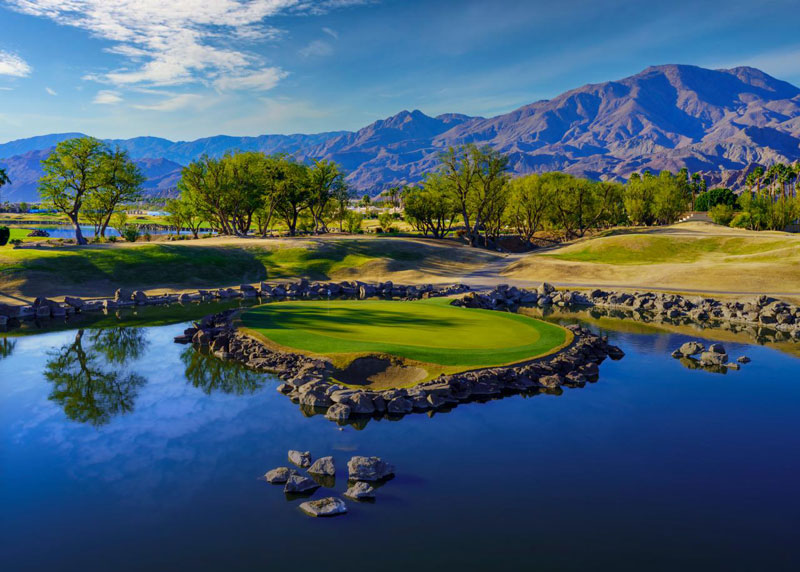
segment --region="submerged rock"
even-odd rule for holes
[[[737,362],[738,362],[742,364],[750,363],[752,361],[751,360],[748,356],[744,356],[744,355],[737,358]]]
[[[372,486],[365,482],[360,481],[355,483],[346,490],[343,496],[356,500],[367,500],[375,498],[375,490]]]
[[[312,492],[321,486],[310,478],[300,475],[295,474],[290,476],[286,482],[284,489],[284,493],[299,493],[299,494]]]
[[[380,481],[394,474],[395,468],[378,457],[353,456],[348,463],[349,480],[362,481]]]
[[[282,484],[286,483],[291,476],[298,474],[296,470],[285,467],[279,467],[269,471],[265,474],[265,478],[269,483],[274,484]]]
[[[288,451],[288,460],[299,467],[304,468],[308,468],[311,464],[311,455],[309,451],[303,452],[293,450]]]
[[[309,467],[308,472],[312,474],[328,476],[335,476],[335,466],[333,456],[326,456],[318,459]]]
[[[308,515],[316,517],[329,517],[344,514],[348,511],[346,505],[341,499],[334,497],[329,497],[318,500],[308,501],[300,504],[300,509]]]

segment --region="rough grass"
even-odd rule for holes
[[[422,363],[461,369],[509,364],[547,354],[569,342],[571,338],[566,330],[557,326],[516,314],[452,307],[446,298],[411,302],[403,302],[379,300],[351,301],[347,300],[287,302],[262,305],[241,314],[241,322],[244,327],[281,347],[331,358],[340,367],[360,356],[386,354]]]
[[[14,249],[9,246],[0,249],[0,293],[32,297],[40,295],[108,295],[116,287],[181,289],[229,286],[275,278],[304,277],[317,280],[360,278],[366,281],[390,276],[395,280],[421,278],[428,281],[447,280],[456,272],[479,267],[487,255],[445,244],[399,238],[330,239],[287,240],[215,239],[174,243],[121,243],[74,247],[30,246]]]
[[[503,269],[503,275],[512,279],[553,282],[564,285],[593,287],[597,286],[640,289],[655,288],[687,292],[703,292],[711,294],[768,293],[790,296],[800,293],[800,237],[786,233],[770,232],[753,232],[710,225],[688,224],[643,231],[629,231],[584,240],[557,249],[525,256]]]

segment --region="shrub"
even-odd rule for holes
[[[751,224],[751,219],[749,213],[744,212],[738,214],[734,217],[730,223],[730,227],[741,228],[750,228]]]
[[[363,232],[362,229],[362,225],[364,218],[364,216],[357,212],[353,211],[348,211],[345,220],[347,231],[354,234]]]
[[[4,227],[0,227],[0,246],[3,246],[7,244],[9,240],[10,236],[10,231],[8,227],[2,226]]]
[[[12,239],[8,242],[15,248],[17,248],[23,244],[23,241],[20,239]]]
[[[394,220],[392,214],[388,213],[383,213],[378,216],[379,223],[381,228],[378,232],[392,232],[392,224]]]
[[[708,213],[712,220],[717,224],[728,226],[734,218],[734,211],[732,207],[724,203],[720,203],[710,208]]]
[[[125,240],[129,242],[136,242],[139,236],[139,228],[135,225],[125,225],[118,229],[120,233]]]

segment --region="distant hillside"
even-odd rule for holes
[[[114,141],[140,160],[158,158],[177,164],[174,170],[205,153],[215,156],[234,149],[290,153],[301,159],[326,158],[338,161],[349,173],[348,180],[355,189],[376,193],[386,186],[415,182],[436,167],[438,154],[449,146],[465,143],[488,144],[510,155],[514,174],[559,170],[595,178],[622,179],[641,169],[678,171],[684,165],[694,172],[710,173],[710,182],[740,181],[740,172],[754,163],[792,162],[800,159],[800,89],[751,67],[715,70],[684,65],[654,66],[623,80],[585,86],[493,118],[448,114],[431,117],[419,111],[405,111],[354,132],[337,132],[312,135],[268,135],[257,137],[211,137],[190,142],[176,142],[150,137]],[[39,152],[74,134],[44,136],[0,144],[0,165],[6,165],[14,184],[2,190],[5,196],[35,198],[36,163],[31,152]],[[160,172],[147,186],[150,192],[165,193],[177,174]]]

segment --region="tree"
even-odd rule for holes
[[[233,234],[226,209],[229,202],[225,194],[225,164],[220,160],[204,156],[182,169],[181,176],[177,186],[181,194],[181,199],[187,201],[196,206],[200,216],[219,232],[226,234]]]
[[[337,197],[346,186],[344,175],[339,169],[336,163],[326,160],[315,161],[308,171],[308,202],[314,225],[314,233],[327,232],[327,227],[325,223],[325,213],[331,201]]]
[[[729,188],[714,188],[702,193],[697,197],[695,210],[702,211],[708,211],[716,205],[724,204],[732,208],[736,207],[738,198]]]
[[[449,191],[447,183],[440,174],[430,174],[426,178],[422,188],[410,187],[403,191],[403,200],[406,220],[417,230],[421,232],[426,236],[430,233],[435,238],[444,238],[450,233],[459,213],[458,205]]]
[[[127,152],[118,148],[112,151],[106,151],[101,160],[101,172],[102,184],[88,195],[86,202],[86,210],[98,214],[94,217],[95,227],[95,234],[104,237],[112,215],[120,204],[134,202],[141,198],[141,186],[146,180],[135,163],[129,159]]]
[[[530,243],[534,235],[541,227],[549,210],[552,206],[552,194],[553,190],[547,183],[547,176],[534,174],[514,179],[509,183],[510,197],[509,221],[523,242]]]
[[[308,169],[305,165],[292,161],[286,160],[283,165],[284,175],[278,184],[278,192],[279,196],[276,206],[276,211],[282,216],[288,227],[290,236],[296,236],[298,219],[301,213],[308,208],[310,196],[308,181]]]
[[[194,238],[197,239],[199,235],[199,231],[203,223],[203,220],[195,204],[192,203],[189,198],[181,197],[182,198],[169,200],[166,205],[166,209],[169,213],[167,217],[168,222],[176,228],[176,232],[180,233],[183,228],[187,228],[191,231]]]
[[[53,386],[49,399],[62,407],[69,419],[98,426],[108,423],[113,416],[132,411],[139,390],[147,382],[142,376],[113,367],[103,360],[96,344],[89,344],[84,348],[84,330],[80,329],[77,333],[74,341],[51,353],[45,365],[44,376]]]
[[[596,182],[562,173],[550,173],[551,177],[548,183],[552,188],[553,206],[551,217],[556,224],[565,230],[567,236],[574,236],[583,237],[588,230],[598,227],[600,223],[609,218],[609,213],[613,210],[612,201],[619,197],[619,188],[616,184],[607,182]]]
[[[0,187],[1,189],[4,185],[12,183],[11,182],[11,181],[7,175],[6,171],[2,168],[0,168]]]
[[[87,244],[79,226],[79,215],[84,202],[89,196],[106,183],[103,166],[105,157],[105,145],[98,140],[90,137],[85,137],[61,141],[53,151],[42,163],[44,174],[39,180],[39,193],[45,203],[68,217],[75,229],[76,242],[80,245]]]

